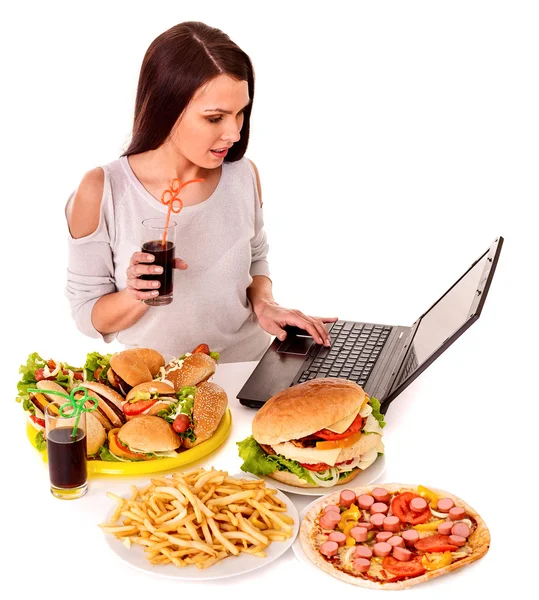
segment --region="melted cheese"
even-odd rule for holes
[[[360,409],[358,409],[348,416],[340,420],[332,425],[327,427],[327,429],[335,433],[340,434],[344,433],[350,426],[358,414]]]
[[[274,445],[271,447],[279,454],[301,463],[314,464],[322,462],[334,467],[342,448],[338,448],[327,450],[321,450],[314,448],[303,448],[297,447],[288,442]]]
[[[359,413],[362,417],[366,417],[372,413],[372,407],[368,404],[369,398],[366,394],[365,398],[361,406],[355,411],[353,413],[330,426],[326,427],[326,429],[339,434],[343,433],[349,428],[356,417]]]

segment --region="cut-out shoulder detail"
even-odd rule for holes
[[[71,236],[76,239],[88,236],[96,230],[99,224],[101,204],[104,187],[104,172],[102,168],[98,167],[86,173],[83,178],[70,204],[69,210],[68,221]]]
[[[261,208],[263,204],[262,199],[261,185],[259,173],[257,168],[255,164],[252,160],[249,159],[252,165],[255,172],[257,184],[257,186],[260,206]]]

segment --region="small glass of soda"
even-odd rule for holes
[[[67,417],[61,417],[59,410],[61,403],[52,402],[45,407],[45,418],[47,449],[51,493],[56,497],[62,499],[74,499],[82,497],[87,492],[87,460],[86,427],[86,414],[83,412],[77,416],[73,410],[73,417],[69,416],[69,409]]]
[[[156,290],[160,293],[155,297],[143,301],[150,306],[162,306],[170,304],[173,299],[173,285],[174,271],[173,266],[175,254],[175,245],[176,223],[170,219],[167,226],[165,218],[152,218],[146,219],[142,222],[142,252],[152,254],[155,258],[152,265],[157,266],[162,266],[163,272],[159,274],[140,275],[141,280],[159,281],[160,285]],[[156,288],[148,288],[140,291],[151,291]]]

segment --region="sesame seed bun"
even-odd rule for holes
[[[217,384],[208,382],[204,382],[197,386],[197,390],[194,401],[193,414],[192,416],[195,424],[194,433],[197,441],[193,442],[184,438],[184,446],[190,448],[210,438],[215,432],[226,410],[228,403],[226,392]]]

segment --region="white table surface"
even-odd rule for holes
[[[384,439],[386,447],[386,470],[379,481],[432,485],[459,495],[482,514],[493,535],[492,548],[483,559],[457,572],[404,592],[409,595],[425,594],[451,598],[510,590],[513,584],[506,562],[508,546],[513,542],[515,533],[510,528],[512,508],[506,504],[515,500],[509,484],[521,468],[526,453],[519,450],[517,437],[512,445],[500,447],[497,442],[503,432],[519,430],[520,417],[511,427],[506,398],[501,397],[496,379],[500,367],[488,352],[491,341],[485,329],[475,326],[436,362],[397,399],[388,411]],[[3,484],[1,524],[4,578],[2,583],[9,589],[14,585],[40,598],[94,598],[101,594],[116,598],[158,598],[163,594],[175,594],[174,598],[219,597],[285,597],[307,593],[316,598],[382,593],[348,585],[298,561],[291,549],[268,566],[238,577],[216,581],[192,582],[177,581],[140,573],[119,560],[105,545],[102,531],[97,527],[114,505],[105,495],[106,491],[128,492],[131,484],[141,485],[151,477],[92,477],[87,495],[77,501],[60,501],[49,494],[47,467],[27,441],[22,417],[15,447],[11,449],[7,480]],[[216,451],[192,466],[215,467],[237,474],[241,463],[235,442],[248,437],[254,411],[240,405],[235,396],[257,363],[219,364],[214,380],[227,390],[233,418],[232,430],[226,442]],[[299,511],[312,501],[313,496],[289,495]],[[504,474],[502,491],[509,493],[509,500],[500,494],[500,474]],[[452,379],[458,372],[459,387]]]

